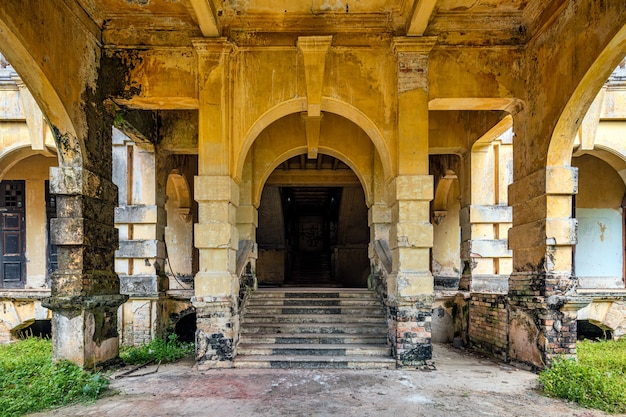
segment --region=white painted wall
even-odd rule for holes
[[[578,208],[576,212],[578,223],[578,243],[576,247],[575,264],[575,272],[579,279],[579,285],[584,288],[623,288],[622,275],[623,271],[622,226],[622,210],[602,208]]]

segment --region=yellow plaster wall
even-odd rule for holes
[[[193,228],[191,216],[189,212],[181,211],[180,201],[177,194],[174,183],[170,175],[167,184],[167,194],[168,198],[165,207],[167,214],[167,224],[164,238],[167,249],[167,255],[168,267],[165,272],[168,274],[181,275],[189,277],[192,275],[192,258],[193,236]],[[176,288],[177,281],[173,279],[170,283],[170,288]]]
[[[460,235],[459,216],[460,204],[458,200],[460,194],[459,185],[459,181],[455,180],[449,191],[447,201],[447,213],[440,224],[433,224],[433,247],[432,251],[433,259],[432,272],[435,276],[458,277],[460,274]]]
[[[25,180],[26,204],[26,269],[27,277],[25,287],[30,288],[39,288],[46,286],[47,266],[47,237],[46,226],[47,222],[45,200],[45,183],[49,175],[49,168],[57,165],[57,158],[34,155],[21,161],[8,172],[4,179],[9,180]]]
[[[429,84],[430,98],[477,98],[472,105],[484,109],[495,110],[492,98],[523,98],[524,84],[523,48],[439,48],[435,47],[430,54],[429,71]],[[456,109],[461,109],[465,106],[462,100],[458,100]]]
[[[572,166],[579,168],[578,187],[578,193],[576,197],[576,204],[577,208],[607,208],[618,209],[626,192],[626,187],[621,177],[616,173],[614,169],[605,162],[597,158],[590,155],[585,155],[572,159]]]
[[[234,79],[232,92],[233,106],[232,120],[233,124],[232,152],[235,175],[239,176],[248,150],[259,133],[275,121],[285,116],[306,110],[306,85],[302,57],[295,48],[269,48],[265,51],[255,50],[245,50],[233,57],[231,64]],[[396,64],[389,48],[331,48],[328,52],[322,92],[322,113],[337,113],[336,107],[352,120],[366,119],[380,130],[380,135],[387,143],[378,143],[377,147],[387,147],[385,154],[390,153],[386,166],[391,166],[394,162],[395,124]],[[322,130],[327,122],[322,118]],[[333,144],[341,142],[335,138]]]

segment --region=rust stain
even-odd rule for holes
[[[597,222],[600,229],[600,240],[603,241],[604,241],[604,236],[606,229],[606,225],[601,222]]]

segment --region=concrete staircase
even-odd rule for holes
[[[387,328],[381,304],[374,293],[365,289],[319,288],[272,288],[256,290],[250,297],[245,307],[241,327],[241,335],[234,364],[240,368],[332,368],[355,369],[396,368],[387,341]]]

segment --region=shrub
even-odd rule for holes
[[[161,338],[157,338],[147,344],[137,347],[122,347],[120,350],[120,357],[128,364],[141,364],[152,361],[160,361],[164,363],[171,362],[181,359],[191,354],[194,349],[194,344],[179,341],[176,334],[171,334],[165,339]]]
[[[52,348],[50,340],[31,338],[13,344],[0,346],[0,408],[2,416],[11,417],[17,416],[79,402],[96,400],[108,385],[108,380],[99,373],[95,373],[84,371],[76,365],[68,361],[52,362]]]
[[[618,341],[583,341],[577,343],[577,360],[561,358],[555,360],[552,367],[540,373],[539,378],[547,395],[574,401],[584,406],[599,409],[611,413],[626,413],[626,338]]]

